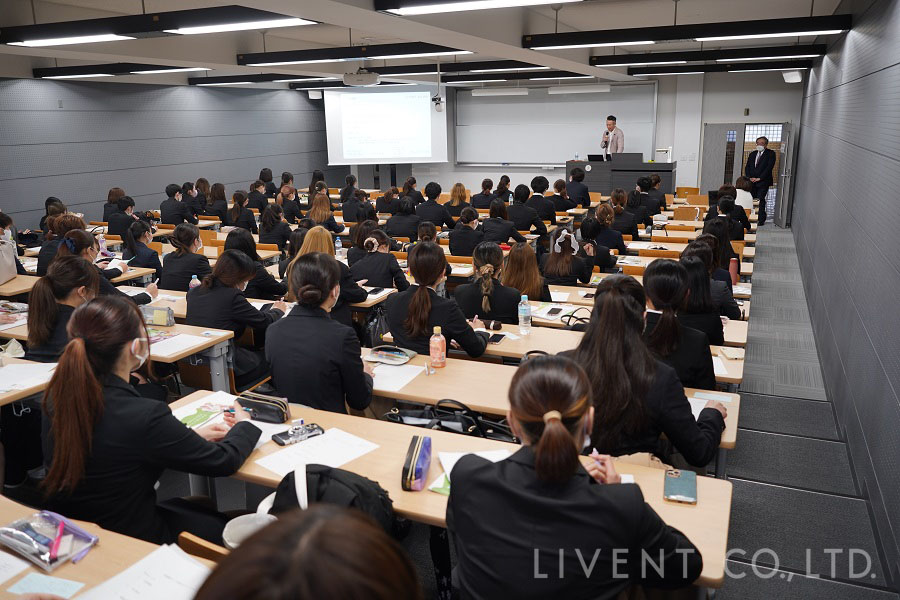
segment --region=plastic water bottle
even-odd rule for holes
[[[528,296],[523,294],[520,302],[518,305],[518,314],[519,332],[523,335],[529,335],[531,330],[531,308],[528,300]]]
[[[579,161],[579,153],[577,152],[576,151],[574,159],[576,162]]]
[[[196,274],[193,274],[189,283],[189,289],[193,289],[201,285],[201,283]]]
[[[432,367],[437,368],[445,367],[446,359],[446,338],[442,335],[440,326],[435,326],[433,330],[433,334],[430,339],[429,344],[429,352]]]
[[[337,258],[341,258],[343,251],[343,246],[341,238],[338,236],[336,236],[334,245],[335,249],[335,253]]]
[[[105,256],[107,253],[107,243],[104,234],[100,233],[98,237],[98,241],[100,250],[100,254]]]

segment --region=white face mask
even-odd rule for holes
[[[242,292],[246,291],[247,287],[248,287],[249,281],[247,281],[243,283],[241,288],[240,288]]]
[[[762,152],[765,150],[765,147],[761,145],[757,145],[756,148],[757,151],[761,153]]]
[[[132,342],[131,351],[135,359],[139,361],[139,363],[133,370],[139,369],[147,360],[149,356],[149,350],[143,354],[139,354],[142,339],[134,339]]]
[[[12,233],[10,229],[5,229],[1,235],[0,233],[0,240],[11,241],[12,241]]]

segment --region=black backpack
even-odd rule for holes
[[[391,500],[388,494],[378,483],[346,470],[315,464],[306,465],[307,491],[308,503],[327,503],[360,510],[374,519],[389,535],[396,534],[397,528]],[[275,515],[297,509],[300,504],[296,490],[294,472],[290,472],[282,479],[276,490],[274,501],[269,513]]]

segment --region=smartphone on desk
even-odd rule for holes
[[[697,490],[696,473],[688,470],[673,469],[669,469],[665,471],[664,494],[664,499],[669,501],[687,504],[697,504]]]
[[[384,291],[384,288],[380,287],[375,287],[377,288],[373,288],[368,291],[368,295],[377,295]]]
[[[497,334],[495,334],[491,335],[489,339],[489,343],[494,344],[499,344],[505,337],[505,335],[501,333]]]
[[[555,308],[550,309],[547,314],[548,317],[553,317],[561,313],[563,309],[558,307],[553,307]]]
[[[586,299],[591,299],[595,298],[596,294],[594,293],[587,293],[582,297]]]

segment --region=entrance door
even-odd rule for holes
[[[701,165],[700,190],[702,194],[710,190],[717,190],[723,183],[732,183],[742,174],[742,153],[744,133],[744,123],[705,123],[703,132]]]
[[[790,123],[784,123],[782,130],[781,159],[776,181],[777,185],[773,220],[776,225],[783,228],[789,227],[791,220],[793,182],[792,177],[793,167],[796,161],[796,136]]]

